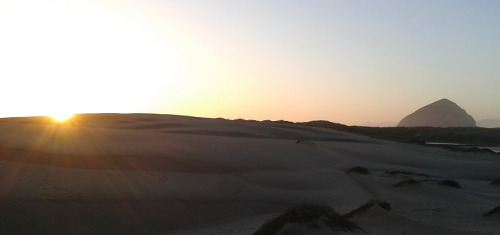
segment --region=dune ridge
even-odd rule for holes
[[[498,156],[484,153],[467,153],[387,141],[330,129],[287,124],[231,121],[227,120],[151,114],[84,114],[65,124],[54,124],[41,117],[0,120],[0,233],[40,233],[63,234],[73,233],[162,234],[253,234],[265,222],[296,206],[309,203],[326,205],[340,214],[347,214],[371,200],[387,202],[391,208],[390,212],[376,206],[352,217],[352,221],[369,234],[493,234],[500,230],[497,217],[482,216],[496,206],[500,200],[497,186],[489,183],[499,178],[500,160]],[[462,188],[447,187],[438,183],[444,180],[455,180]],[[413,178],[421,183],[393,187],[396,183]],[[357,166],[365,168],[369,173],[363,174],[348,170]]]

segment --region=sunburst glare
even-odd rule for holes
[[[57,114],[51,115],[52,119],[57,122],[64,122],[72,118],[73,116],[73,114],[69,113],[59,113]]]

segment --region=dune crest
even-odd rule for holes
[[[378,202],[365,210],[352,216],[351,220],[363,230],[372,234],[406,233],[411,234],[486,234],[500,231],[500,225],[494,216],[482,215],[499,204],[498,187],[491,182],[498,179],[499,159],[497,155],[469,152],[456,152],[438,148],[392,142],[329,129],[303,126],[291,123],[257,122],[146,114],[87,114],[75,116],[73,121],[62,125],[53,124],[42,118],[17,118],[0,121],[0,226],[0,233],[49,234],[87,233],[156,234],[253,234],[267,221],[294,207],[306,204],[325,205],[339,214],[347,214],[371,200]],[[296,224],[284,226],[290,231],[309,231],[308,227]],[[419,183],[394,187],[397,183],[411,179]],[[452,179],[460,188],[439,184]],[[361,231],[342,231],[347,234]]]

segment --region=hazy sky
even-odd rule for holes
[[[353,1],[308,1],[230,0],[222,1],[102,0],[88,1],[54,0],[10,1],[0,0],[0,116],[48,115],[62,113],[107,112],[148,112],[213,117],[302,121],[323,119],[348,124],[391,121],[396,122],[418,108],[442,98],[448,98],[467,110],[476,120],[500,117],[500,0],[464,1]]]

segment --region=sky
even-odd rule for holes
[[[500,0],[471,1],[451,0],[396,1],[340,0],[323,1],[317,0],[247,0],[178,1],[156,0],[59,0],[0,0],[0,117],[50,115],[73,113],[155,113],[236,119],[307,121],[324,120],[352,125],[368,123],[397,122],[420,107],[446,97],[463,108],[477,120],[500,118]]]

